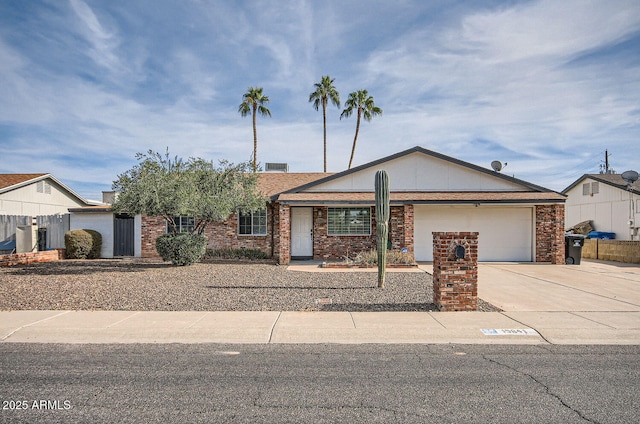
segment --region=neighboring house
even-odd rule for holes
[[[384,169],[389,174],[391,194],[390,242],[393,249],[406,248],[419,261],[431,261],[433,257],[432,231],[479,231],[479,261],[511,261],[564,263],[564,195],[545,188],[419,147],[416,147],[346,171],[334,174],[306,173],[259,173],[259,188],[271,199],[264,210],[243,216],[233,215],[223,223],[210,225],[206,232],[210,248],[260,248],[285,265],[293,258],[338,259],[375,247],[374,175],[377,170]],[[140,256],[155,257],[155,239],[166,231],[166,224],[161,217],[140,217]],[[187,231],[193,220],[185,216],[180,223]]]
[[[619,240],[638,240],[640,223],[640,181],[636,181],[629,187],[620,174],[585,174],[570,185],[562,192],[568,196],[566,203],[566,221],[568,227],[589,220],[595,231],[615,233],[615,238]]]
[[[0,174],[0,252],[10,253],[16,250],[16,228],[26,226],[30,226],[35,219],[38,228],[37,241],[39,250],[64,247],[64,234],[69,228],[69,220],[68,209],[72,207],[82,207],[91,204],[52,175],[44,173],[39,174]]]
[[[0,215],[13,215],[32,216],[62,214],[68,213],[68,208],[86,206],[90,203],[50,174],[0,174]]]

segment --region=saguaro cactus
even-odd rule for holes
[[[389,181],[388,174],[383,170],[378,170],[375,176],[375,197],[376,209],[375,214],[376,220],[376,224],[378,267],[378,287],[383,289],[385,280],[387,245],[389,228],[390,202]]]

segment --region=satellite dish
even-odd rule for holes
[[[634,182],[638,180],[639,176],[638,172],[631,170],[622,173],[621,176],[628,184],[633,184]]]
[[[499,172],[502,170],[503,166],[501,162],[496,160],[495,160],[491,162],[491,166],[492,168],[495,172]]]

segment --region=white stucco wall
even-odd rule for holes
[[[44,181],[49,183],[50,187],[50,193],[38,192],[37,187],[37,182],[0,194],[0,214],[7,215],[20,215],[31,216],[61,214],[68,213],[69,208],[86,206],[74,196],[70,195],[66,190],[51,179],[45,179]]]
[[[613,232],[618,240],[631,240],[629,223],[630,215],[630,192],[599,182],[599,193],[591,195],[583,195],[583,184],[596,182],[592,179],[586,178],[569,191],[565,207],[565,216],[566,227],[570,227],[582,221],[591,220],[596,231]],[[631,194],[634,210],[631,215],[636,227],[640,227],[640,195]],[[638,240],[637,235],[633,240]]]
[[[70,230],[85,229],[89,229],[97,231],[102,235],[102,246],[101,257],[106,258],[113,258],[113,231],[114,219],[112,213],[72,213],[70,217]]]

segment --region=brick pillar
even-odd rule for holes
[[[160,257],[155,248],[156,239],[161,235],[166,234],[166,222],[164,218],[160,217],[151,217],[143,215],[141,225],[141,257],[146,258],[160,258]]]
[[[477,265],[478,251],[478,232],[433,232],[433,280],[434,302],[437,308],[442,311],[476,311],[478,306],[477,295],[477,287],[478,269]],[[458,258],[457,254],[465,257]],[[463,247],[464,251],[459,247]]]
[[[565,264],[565,248],[564,235],[565,217],[564,215],[565,209],[563,204],[555,204],[553,205],[537,205],[535,214],[536,216],[536,262],[550,262],[553,264]]]
[[[406,247],[411,254],[415,255],[414,245],[414,204],[408,204],[404,206],[404,247]],[[414,261],[416,257],[414,256]]]
[[[279,210],[278,231],[279,235],[278,248],[278,263],[282,265],[290,264],[291,256],[290,250],[291,242],[291,234],[290,211],[290,206],[279,204],[278,206]]]

